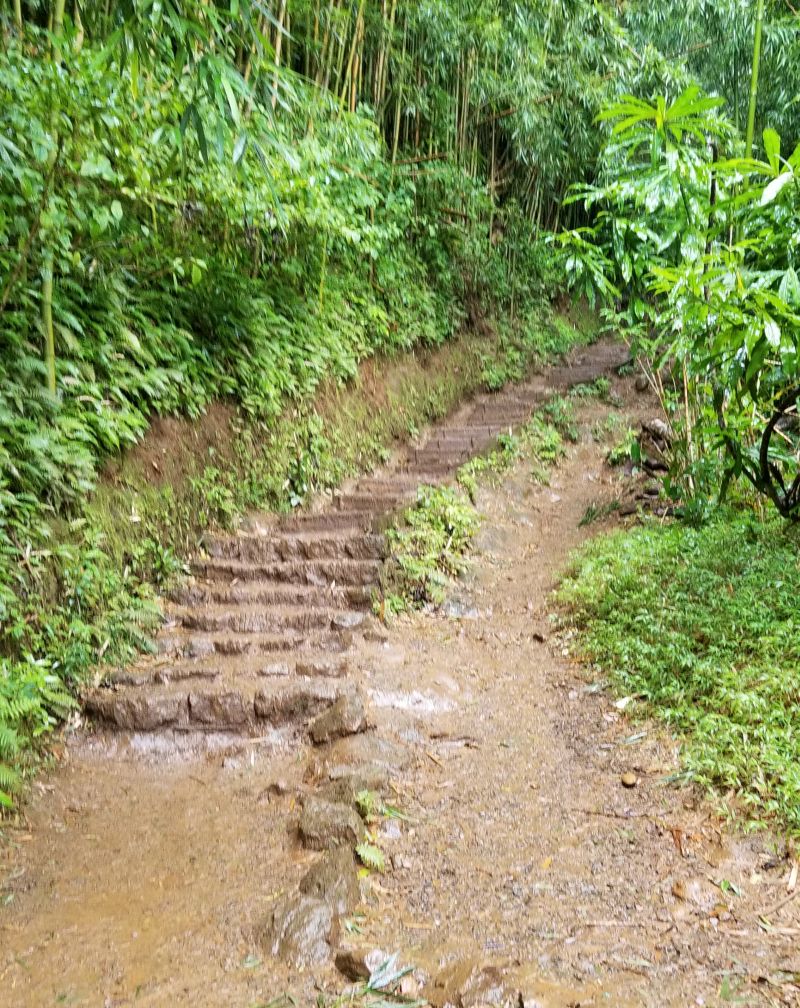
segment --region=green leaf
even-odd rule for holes
[[[374,844],[368,842],[364,842],[355,847],[355,851],[364,866],[371,870],[382,872],[385,870],[385,856],[382,850]]]
[[[765,152],[769,163],[776,176],[779,172],[780,160],[780,147],[781,143],[779,134],[773,128],[768,128],[763,131],[763,139]]]
[[[234,164],[238,164],[241,160],[246,148],[248,138],[246,133],[241,133],[236,140],[233,151],[233,160]]]
[[[760,205],[763,206],[768,204],[774,200],[779,195],[782,190],[793,178],[793,173],[790,171],[785,171],[772,180],[764,189],[760,199]]]

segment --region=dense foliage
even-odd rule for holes
[[[717,93],[709,95],[683,78],[673,90],[654,98],[628,95],[604,108],[598,120],[609,125],[595,180],[575,187],[569,199],[587,210],[588,225],[554,237],[575,287],[605,300],[613,324],[622,326],[645,361],[676,435],[670,489],[693,517],[703,519],[714,499],[740,477],[768,496],[784,516],[800,514],[800,447],[796,423],[800,294],[796,259],[800,152],[796,111],[796,64],[787,58],[797,47],[797,21],[794,16],[771,19],[768,6],[762,34],[753,30],[765,6],[729,3],[730,28],[740,33],[711,55],[700,76]],[[720,29],[707,4],[690,5],[689,17],[666,19],[681,30],[669,36],[684,45],[697,37],[701,13],[713,42]],[[663,20],[663,13],[628,12],[640,31]],[[748,87],[744,88],[743,37],[751,48]]]

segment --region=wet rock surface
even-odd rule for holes
[[[365,833],[363,822],[357,812],[349,805],[327,801],[313,795],[305,800],[298,826],[300,838],[304,846],[310,849],[320,851],[339,845],[345,845],[351,849],[363,840]]]
[[[295,968],[302,968],[323,964],[329,959],[336,936],[337,919],[335,912],[327,902],[302,893],[286,897],[273,910],[263,925],[259,937],[260,943],[268,954],[280,958]]]
[[[367,726],[367,718],[363,699],[358,693],[349,692],[342,696],[330,707],[313,721],[309,728],[310,737],[317,744],[322,744],[343,737],[363,732]]]
[[[353,909],[360,900],[360,888],[352,849],[344,844],[328,849],[313,865],[299,883],[299,891],[322,901],[329,905],[335,914],[342,915]]]

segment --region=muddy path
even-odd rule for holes
[[[437,1005],[592,1005],[797,1004],[790,975],[800,974],[798,901],[775,912],[769,934],[759,926],[758,914],[782,901],[784,873],[775,841],[763,834],[746,838],[726,829],[704,797],[668,782],[677,767],[677,744],[653,725],[631,724],[593,674],[570,659],[569,642],[553,627],[551,590],[572,549],[603,526],[579,524],[586,511],[626,492],[619,475],[604,464],[614,412],[618,428],[653,414],[653,404],[615,376],[619,409],[591,401],[580,410],[580,437],[545,487],[533,480],[525,463],[479,497],[484,518],[473,567],[441,612],[402,617],[386,629],[369,619],[349,627],[345,674],[293,689],[306,691],[294,724],[242,721],[235,733],[228,719],[253,692],[251,662],[234,653],[233,673],[209,674],[210,653],[176,660],[203,668],[183,708],[183,679],[137,678],[120,683],[114,701],[155,690],[176,716],[167,724],[112,726],[65,739],[56,768],[38,781],[22,822],[6,830],[0,858],[0,1006],[255,1006],[290,993],[298,1005],[315,1005],[321,992],[340,992],[347,981],[335,968],[336,952],[348,951],[351,965],[370,952],[397,953],[417,970],[405,980],[405,991]],[[387,857],[387,872],[370,876],[335,924],[322,920],[302,965],[274,957],[264,929],[299,903],[298,888],[327,856],[315,851],[313,808],[342,809],[348,787],[373,775],[375,788],[410,818],[375,823],[375,838]],[[328,708],[307,708],[309,691],[329,704],[338,696],[362,698],[368,731],[359,712],[343,738],[312,746],[307,722]],[[413,461],[430,467],[429,449],[453,445],[468,455],[475,446],[448,435],[422,444]],[[387,482],[381,473],[368,491],[347,488],[345,514]],[[103,701],[124,718],[149,708]],[[601,345],[593,367],[609,368],[615,354]],[[586,354],[572,362],[575,380],[588,377]],[[197,725],[193,710],[228,720]],[[258,588],[277,594],[284,615],[288,588]],[[319,518],[315,532],[330,537],[331,525]],[[217,582],[199,581],[203,592],[218,591]],[[553,383],[540,378],[537,395]],[[353,611],[353,594],[341,606]]]

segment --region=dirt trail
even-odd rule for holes
[[[144,663],[94,699],[111,728],[79,736],[66,745],[59,766],[37,785],[25,820],[0,851],[0,1006],[252,1006],[290,991],[302,1006],[344,986],[330,959],[298,970],[271,956],[260,939],[263,924],[321,856],[298,842],[297,823],[317,795],[332,797],[349,768],[390,767],[392,797],[412,821],[385,820],[378,834],[392,869],[373,877],[337,943],[401,952],[433,1005],[714,1005],[729,988],[746,1004],[795,1003],[780,971],[800,973],[796,913],[791,905],[778,912],[770,935],[758,929],[757,912],[780,902],[783,873],[767,836],[745,839],[726,834],[706,802],[665,782],[676,766],[675,744],[652,726],[632,725],[567,653],[551,622],[548,593],[571,548],[598,529],[578,526],[587,507],[618,495],[617,477],[603,463],[606,446],[592,436],[610,409],[594,402],[581,412],[581,437],[546,488],[533,482],[524,465],[478,501],[485,517],[473,572],[439,613],[403,618],[386,631],[363,613],[381,554],[374,517],[397,505],[424,471],[442,478],[555,388],[590,378],[619,360],[619,348],[602,344],[568,366],[506,394],[472,403],[387,472],[347,489],[336,510],[271,528],[254,521],[247,536],[212,541],[195,586],[175,602],[161,660]],[[308,741],[306,723],[356,686],[364,697],[373,730],[315,748]],[[645,417],[652,406],[615,378],[627,418]],[[637,787],[623,788],[622,773],[635,773]],[[360,581],[342,579],[360,563]]]

